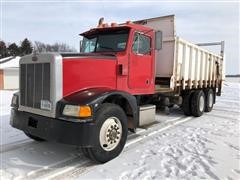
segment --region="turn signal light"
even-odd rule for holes
[[[64,109],[63,110],[63,115],[69,116],[80,117],[84,118],[89,117],[93,116],[92,115],[91,107],[86,105],[85,106],[69,105],[65,105]]]
[[[79,113],[79,117],[90,117],[92,115],[91,112],[91,108],[88,106],[80,106]]]

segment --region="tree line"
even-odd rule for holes
[[[32,52],[32,45],[30,41],[26,38],[20,43],[19,47],[16,43],[12,43],[8,45],[3,41],[1,39],[0,44],[0,58],[2,58],[10,56],[22,56],[27,54],[31,54]]]
[[[0,58],[2,58],[12,56],[23,56],[29,54],[31,54],[33,50],[36,50],[38,52],[76,52],[76,50],[65,43],[59,43],[49,44],[43,43],[39,41],[36,41],[33,43],[29,40],[26,38],[24,40],[19,43],[19,45],[18,45],[15,43],[6,43],[2,40],[0,40]]]

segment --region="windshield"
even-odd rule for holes
[[[129,30],[127,29],[123,29],[125,30],[117,30],[111,31],[99,32],[90,36],[85,36],[83,39],[82,45],[81,52],[87,53],[94,52],[116,52],[123,51],[125,50],[128,38]]]

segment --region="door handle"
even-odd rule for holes
[[[118,67],[118,74],[121,75],[128,75],[128,72],[126,66],[125,68],[123,64],[119,64]]]
[[[124,65],[120,64],[118,66],[118,74],[123,75],[123,66]]]

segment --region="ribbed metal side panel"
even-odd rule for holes
[[[41,100],[49,100],[50,102],[50,63],[37,63],[35,64],[21,64],[20,69],[20,102],[22,106],[25,106],[40,109]]]

